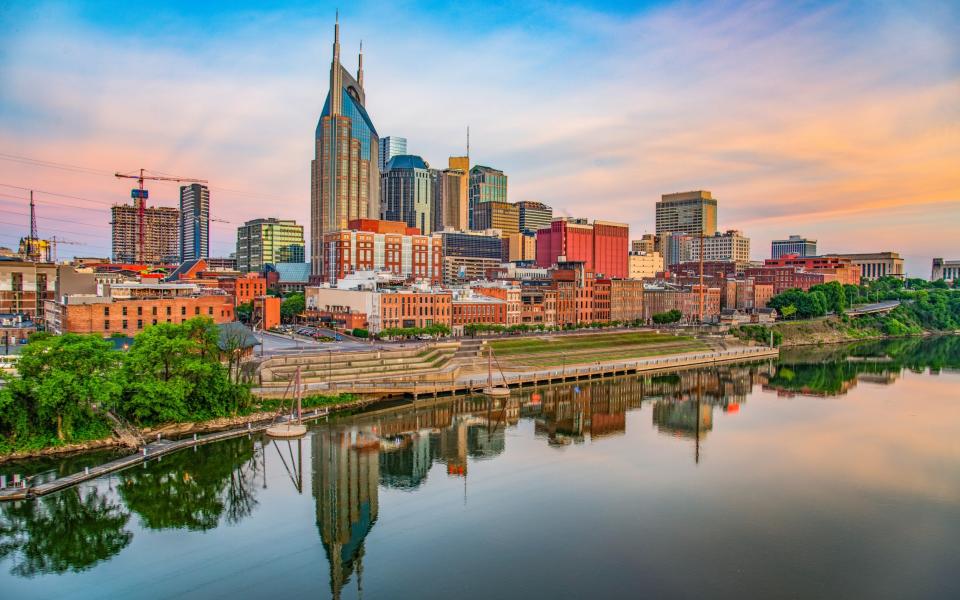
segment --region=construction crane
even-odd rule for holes
[[[57,238],[56,236],[52,236],[50,240],[52,255],[52,262],[56,263],[58,259],[57,256],[57,244],[72,245],[84,245],[82,243]]]
[[[166,181],[182,183],[197,183],[206,184],[207,180],[183,177],[151,175],[147,175],[147,169],[140,168],[138,173],[126,173],[116,172],[115,177],[119,178],[136,179],[139,187],[131,190],[131,196],[135,201],[137,209],[137,251],[136,262],[142,263],[145,256],[145,206],[149,191],[144,188],[144,180],[159,181]]]

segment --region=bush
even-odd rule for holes
[[[659,324],[666,324],[679,322],[682,316],[681,311],[674,309],[663,313],[654,314],[652,318],[654,323]]]
[[[367,339],[369,336],[369,331],[366,329],[358,328],[354,328],[351,333],[354,337]]]

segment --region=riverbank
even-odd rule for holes
[[[906,337],[919,337],[941,335],[952,335],[958,333],[951,331],[938,331],[926,330],[920,333],[909,335],[889,335],[878,329],[865,327],[856,327],[850,322],[845,322],[841,318],[833,316],[806,321],[784,321],[768,326],[767,330],[779,333],[781,340],[779,346],[784,348],[816,345],[846,343],[869,340],[896,339]]]

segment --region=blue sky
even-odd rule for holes
[[[753,257],[766,257],[770,239],[797,233],[819,238],[821,251],[901,251],[912,274],[927,274],[931,256],[957,257],[956,232],[960,230],[960,47],[956,42],[960,11],[955,3],[878,2],[864,3],[444,3],[394,2],[340,6],[344,64],[352,69],[363,38],[369,111],[380,134],[407,136],[411,150],[437,166],[463,150],[466,125],[471,127],[472,160],[504,169],[510,177],[510,200],[541,199],[563,214],[629,222],[633,236],[652,229],[654,204],[661,193],[709,188],[720,201],[720,227],[741,229],[753,239]],[[308,221],[312,135],[326,92],[335,3],[174,2],[6,3],[0,7],[0,153],[86,167],[93,171],[54,169],[0,159],[0,183],[76,196],[72,199],[41,195],[40,229],[77,241],[76,253],[108,253],[108,203],[125,201],[129,191],[109,173],[141,167],[211,180],[213,191],[213,252],[230,252],[236,223],[267,215]],[[23,190],[0,186],[0,245],[13,245],[22,233]],[[176,187],[157,186],[150,197],[173,206]]]

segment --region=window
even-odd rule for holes
[[[213,307],[211,306],[209,307],[208,308],[208,315],[212,316],[214,314]]]
[[[128,321],[125,319],[123,320],[122,321],[122,327],[123,329],[127,329],[128,325]]]
[[[142,306],[138,306],[137,309],[137,314],[138,316],[142,316],[143,312],[143,308]]]
[[[108,330],[110,327],[110,321],[107,319],[105,319],[104,322],[104,330]]]
[[[186,306],[181,306],[181,316],[185,316],[186,314]]]
[[[157,306],[153,306],[152,309],[152,315],[156,316],[158,313]]]
[[[196,307],[195,308],[195,315],[199,315],[200,313],[200,307],[198,306]]]
[[[128,313],[127,312],[128,310],[126,306],[123,306],[122,309],[122,314],[123,316],[127,316]]]
[[[138,319],[137,322],[137,327],[138,329],[142,329],[143,327],[143,323],[142,319]]]
[[[169,317],[172,313],[172,307],[168,305],[166,308],[166,313]],[[169,323],[169,318],[168,321]]]
[[[152,325],[156,325],[157,323],[157,319],[153,319],[152,321]]]
[[[109,316],[110,314],[110,308],[109,306],[105,306],[103,310],[104,317],[105,316]]]

